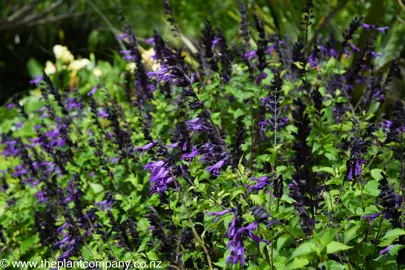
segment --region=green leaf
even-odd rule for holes
[[[355,238],[360,233],[359,231],[361,227],[360,224],[358,224],[350,228],[344,232],[344,243],[346,244]]]
[[[304,67],[302,62],[300,62],[296,61],[298,62],[293,62],[294,65],[299,69],[303,69]]]
[[[291,237],[289,235],[285,234],[278,237],[277,242],[277,246],[276,250],[279,251],[280,251]]]
[[[379,187],[379,182],[376,180],[372,180],[368,182],[367,182],[365,186],[364,192],[369,195],[372,196],[376,197],[378,196],[380,192]]]
[[[330,254],[335,253],[353,248],[353,246],[348,246],[339,242],[333,241],[331,243],[327,245],[327,254]]]
[[[307,265],[308,265],[310,261],[306,258],[295,258],[291,263],[287,265],[286,270],[301,269],[302,269]]]
[[[296,257],[313,253],[317,251],[317,247],[314,243],[310,242],[307,242],[302,244],[297,248],[296,248],[291,257],[291,259],[295,258]]]
[[[250,200],[251,198],[254,203],[255,201],[255,203],[260,205],[265,203],[265,201],[262,197],[262,196],[254,194],[252,194],[248,197],[250,197]]]
[[[20,252],[21,254],[25,254],[27,250],[31,249],[38,241],[39,243],[39,237],[36,235],[33,236],[23,241],[20,246]]]
[[[331,153],[325,153],[325,157],[329,160],[331,161],[335,161],[336,159],[335,155]]]
[[[44,69],[43,65],[42,65],[34,58],[30,58],[27,63],[27,68],[28,72],[31,77],[36,76],[41,76]]]
[[[326,172],[332,174],[333,176],[337,176],[335,174],[335,170],[333,168],[329,167],[321,167],[317,168],[314,168],[313,171],[316,172]]]
[[[405,231],[404,229],[396,228],[395,229],[388,231],[381,240],[379,246],[387,246],[391,244],[394,241],[400,236],[405,235]]]
[[[222,268],[222,269],[226,269],[226,259],[222,258],[217,262],[214,262],[213,264]]]
[[[326,246],[331,243],[336,235],[339,231],[341,229],[328,229],[321,237],[320,241],[323,246]]]
[[[104,187],[102,185],[95,183],[90,183],[91,188],[93,189],[94,193],[96,193],[96,194],[101,192],[104,191]]]
[[[159,257],[158,256],[154,250],[149,251],[147,254],[147,258],[148,256],[149,261],[155,261],[159,260]]]
[[[370,172],[372,177],[374,177],[372,178],[378,181],[382,178],[381,174],[382,170],[380,169],[372,169]]]

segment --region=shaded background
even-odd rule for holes
[[[153,28],[157,29],[168,42],[178,44],[178,39],[174,38],[165,19],[162,0],[35,0],[0,0],[0,104],[4,103],[12,94],[29,90],[29,81],[35,70],[42,69],[46,60],[55,61],[52,49],[55,44],[66,45],[75,56],[88,57],[89,53],[95,53],[96,59],[111,60],[113,51],[119,49],[115,35],[119,34],[121,23],[117,20],[120,9],[133,27],[135,34],[141,39],[151,37]],[[310,33],[310,39],[328,35],[330,30],[343,32],[354,16],[364,15],[366,23],[390,27],[386,34],[375,41],[376,51],[384,55],[377,60],[377,67],[387,69],[393,58],[400,57],[403,68],[405,53],[405,6],[398,0],[336,0],[326,1],[314,0],[315,22]],[[173,13],[183,35],[196,45],[205,19],[210,20],[215,27],[220,27],[230,42],[239,40],[239,1],[231,0],[172,0]],[[279,32],[283,35],[287,34],[293,41],[299,34],[299,24],[305,0],[247,0],[250,15],[255,13],[265,22],[266,30],[270,33]],[[361,48],[370,37],[369,33],[364,30],[354,37]],[[403,81],[395,81],[392,90],[396,96],[403,96]]]

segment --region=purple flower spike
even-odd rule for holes
[[[15,107],[15,104],[14,103],[11,103],[7,104],[6,108],[9,109],[11,109]]]
[[[87,96],[89,96],[94,95],[97,90],[99,89],[99,85],[96,85],[96,86],[92,88],[92,90],[88,92]]]
[[[387,26],[383,27],[375,28],[378,29],[376,30],[382,33],[383,34],[385,34],[385,31],[389,29],[389,27]]]
[[[384,249],[379,252],[380,255],[388,255],[390,251],[393,246],[394,245],[390,245],[388,246]]]

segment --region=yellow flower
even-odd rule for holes
[[[100,68],[96,67],[95,69],[94,67],[93,73],[95,76],[100,77],[104,74],[103,73]]]
[[[47,61],[46,64],[45,69],[45,73],[49,75],[52,74],[54,74],[56,72],[56,68],[54,64],[50,61]]]
[[[83,58],[85,59],[74,60],[69,64],[68,69],[72,70],[73,71],[77,71],[83,68],[88,66],[91,63],[89,59]]]
[[[67,47],[60,45],[56,45],[53,47],[53,51],[55,55],[56,59],[59,59],[65,62],[70,62],[74,60],[74,56],[72,54],[68,49]]]

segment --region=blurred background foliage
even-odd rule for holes
[[[141,40],[151,37],[153,29],[157,29],[168,42],[181,47],[181,40],[174,37],[164,15],[162,0],[12,0],[0,0],[0,104],[4,103],[11,95],[29,89],[29,79],[42,70],[47,59],[54,62],[53,45],[58,44],[67,46],[74,56],[86,58],[92,53],[98,59],[112,62],[114,53],[120,47],[115,37],[119,34],[121,25],[118,21],[119,10],[122,10],[127,20],[133,27],[134,32]],[[310,32],[309,40],[326,36],[332,31],[342,33],[354,16],[365,15],[365,23],[389,27],[387,33],[375,41],[376,51],[384,55],[377,60],[377,67],[387,69],[393,58],[401,57],[400,63],[403,68],[405,53],[405,7],[400,0],[332,0],[326,1],[314,0],[314,10],[315,22]],[[184,39],[196,45],[205,20],[210,20],[214,26],[222,28],[229,43],[234,45],[240,38],[239,0],[171,0],[173,13]],[[305,0],[245,0],[248,5],[250,15],[255,13],[265,22],[266,30],[270,33],[278,32],[282,35],[288,35],[293,42],[300,33],[300,24],[302,11],[305,5]],[[361,48],[370,37],[369,33],[363,29],[355,38]],[[403,96],[403,82],[394,82],[395,96]],[[140,46],[148,46],[147,43],[141,42]]]

